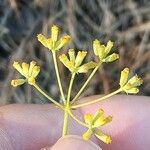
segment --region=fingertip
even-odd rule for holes
[[[42,150],[67,150],[65,149],[78,150],[82,149],[91,150],[103,150],[100,147],[91,141],[87,141],[83,140],[80,136],[70,135],[63,138],[60,138],[53,147],[49,148],[41,149]]]

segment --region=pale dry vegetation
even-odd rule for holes
[[[14,60],[25,61],[36,60],[42,68],[38,82],[47,92],[51,93],[54,97],[59,99],[59,91],[55,82],[55,78],[51,58],[48,51],[38,43],[36,36],[37,34],[42,32],[43,34],[48,35],[51,24],[58,24],[64,33],[66,32],[72,36],[72,41],[69,46],[78,50],[83,49],[89,52],[88,58],[93,58],[92,41],[97,38],[104,42],[108,41],[110,39],[115,42],[114,50],[120,54],[120,59],[114,63],[103,66],[90,83],[90,87],[83,95],[107,93],[118,87],[119,72],[125,67],[129,67],[134,75],[136,73],[145,81],[141,89],[140,95],[150,95],[150,0],[34,0],[30,1],[22,0],[0,0],[0,89],[0,98],[2,103],[10,103],[14,102],[21,103],[46,103],[47,101],[39,94],[29,86],[25,85],[20,88],[15,89],[10,86],[10,80],[16,76],[12,67],[12,63]],[[60,63],[59,65],[65,89],[67,88],[67,79],[69,79],[68,71]],[[83,80],[85,80],[84,75],[77,78],[73,91],[77,91]],[[63,51],[67,51],[67,46]]]

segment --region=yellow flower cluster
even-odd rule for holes
[[[93,46],[94,54],[98,57],[100,62],[106,62],[106,63],[114,61],[118,59],[119,57],[119,55],[115,53],[114,53],[110,55],[109,54],[113,46],[113,42],[109,41],[108,40],[106,47],[105,45],[101,45],[100,42],[101,41],[98,41],[97,39],[93,41]]]
[[[42,94],[57,106],[63,109],[64,113],[64,123],[63,130],[62,134],[63,136],[67,134],[68,126],[68,117],[69,115],[80,124],[86,127],[87,131],[83,133],[83,139],[88,140],[91,136],[93,134],[99,139],[103,141],[103,142],[107,144],[111,143],[111,137],[101,132],[99,128],[108,123],[112,121],[112,116],[104,117],[104,112],[101,108],[94,114],[84,114],[84,121],[81,121],[74,116],[71,112],[71,109],[92,104],[110,97],[122,91],[134,94],[139,92],[138,87],[144,82],[136,75],[128,80],[129,76],[129,69],[125,68],[121,73],[120,80],[120,88],[117,90],[101,98],[92,101],[77,105],[74,105],[74,101],[78,98],[100,66],[100,65],[117,60],[119,58],[118,54],[114,53],[110,54],[111,50],[113,46],[113,42],[109,41],[107,42],[106,46],[101,44],[97,39],[93,41],[93,49],[95,56],[97,56],[99,61],[97,63],[93,61],[86,63],[82,64],[87,54],[87,51],[78,51],[76,55],[74,49],[69,49],[68,55],[62,53],[59,57],[60,61],[67,67],[72,74],[68,90],[67,99],[66,99],[61,83],[57,62],[56,52],[64,46],[69,43],[70,39],[71,39],[69,35],[62,36],[61,38],[58,37],[59,33],[59,28],[54,25],[51,28],[51,36],[48,38],[41,34],[37,34],[38,41],[52,52],[55,70],[59,88],[60,90],[61,96],[65,104],[60,104],[55,100],[46,94],[36,83],[36,78],[40,71],[40,67],[35,64],[37,63],[33,61],[29,64],[24,62],[20,64],[14,61],[13,66],[24,78],[19,79],[15,79],[11,81],[11,85],[15,87],[23,84],[27,82],[28,84],[32,85]],[[77,94],[73,100],[71,98],[72,87],[75,77],[76,73],[87,73],[90,69],[94,69]]]
[[[13,65],[13,66],[21,75],[25,77],[25,79],[15,79],[11,81],[11,85],[15,87],[16,87],[25,83],[26,82],[27,82],[31,85],[33,85],[35,82],[35,80],[40,71],[40,67],[36,65],[36,63],[37,62],[33,61],[29,63],[31,64],[30,65],[24,62],[20,65],[18,62],[14,62]]]
[[[100,109],[94,114],[96,115],[89,114],[85,114],[84,117],[85,122],[87,125],[88,126],[88,130],[83,134],[83,139],[85,140],[89,140],[90,136],[93,134],[98,138],[103,141],[103,142],[107,144],[111,143],[111,139],[110,136],[104,134],[99,130],[99,126],[100,127],[112,121],[112,116],[109,116],[105,118],[104,115],[104,111],[101,109]]]
[[[69,54],[69,58],[64,54],[60,55],[59,58],[62,63],[71,71],[69,72],[76,73],[84,73],[88,72],[88,70],[96,67],[97,65],[98,64],[92,61],[89,62],[85,64],[81,65],[87,53],[86,51],[80,51],[78,52],[76,57],[75,58],[75,53],[74,49],[69,49],[68,56]]]
[[[59,50],[60,49],[67,44],[68,44],[71,38],[69,35],[66,35],[62,37],[59,39],[58,38],[59,28],[57,26],[53,25],[51,28],[51,37],[47,38],[43,35],[42,34],[38,34],[37,37],[39,42],[43,45],[50,50],[54,52],[55,51]]]
[[[119,83],[122,90],[123,91],[127,93],[134,94],[138,93],[139,91],[139,89],[137,87],[141,85],[143,82],[141,78],[140,78],[136,75],[131,78],[128,80],[129,76],[129,70],[130,69],[126,68],[122,71],[121,70],[120,82],[121,83]]]

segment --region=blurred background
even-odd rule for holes
[[[61,34],[71,34],[72,40],[68,47],[66,47],[57,54],[67,53],[68,48],[74,48],[77,50],[87,50],[88,54],[87,61],[93,59],[92,42],[95,38],[99,39],[102,43],[106,43],[110,38],[114,43],[113,51],[120,53],[120,60],[110,64],[106,64],[99,70],[90,83],[89,86],[82,96],[86,96],[96,94],[106,94],[117,89],[120,72],[124,67],[129,67],[131,71],[131,75],[137,74],[144,80],[144,84],[141,86],[139,95],[145,95],[150,96],[150,0],[29,0],[0,0],[0,90],[0,97],[1,103],[47,103],[48,101],[39,93],[27,84],[17,88],[10,87],[10,81],[19,76],[12,67],[13,60],[22,61],[27,61],[36,60],[41,67],[41,72],[38,78],[38,83],[46,92],[50,94],[59,101],[60,100],[59,93],[55,78],[55,74],[53,70],[53,64],[50,53],[38,42],[36,37],[38,33],[42,33],[47,36],[49,35],[51,25],[54,24],[58,25],[61,29]],[[70,76],[67,69],[65,69],[63,65],[58,62],[62,81],[64,89],[67,89]],[[74,84],[73,95],[76,93],[89,74],[84,75],[78,75]]]

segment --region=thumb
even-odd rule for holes
[[[44,148],[40,150],[65,150],[69,149],[74,150],[79,150],[83,149],[88,150],[103,150],[100,147],[91,141],[90,140],[88,141],[83,140],[80,136],[70,135],[68,136],[67,136],[58,140],[55,145],[52,146],[54,147]]]

